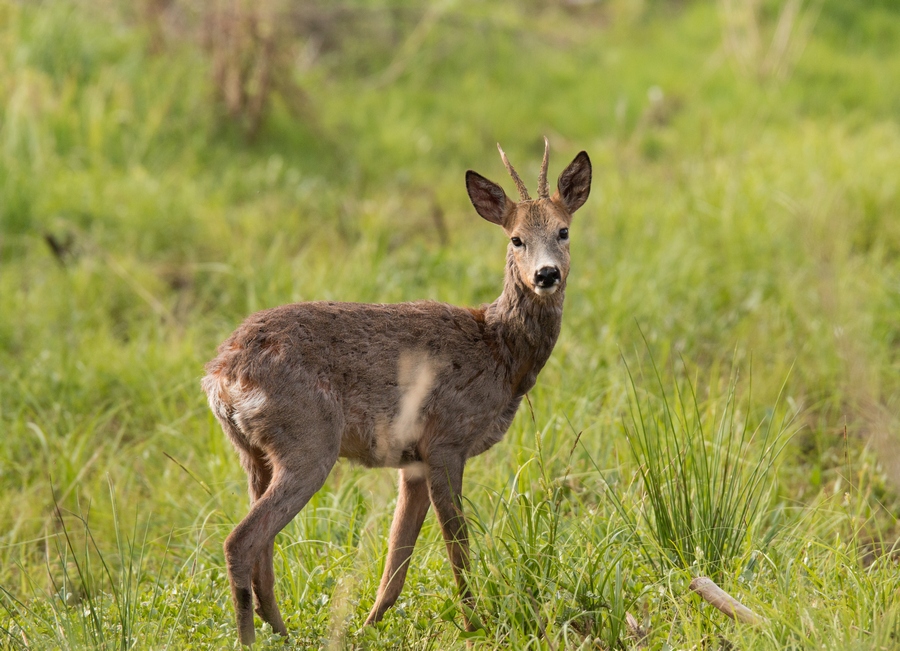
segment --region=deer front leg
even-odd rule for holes
[[[474,600],[468,585],[467,575],[469,568],[469,549],[466,523],[462,508],[462,483],[464,460],[459,459],[430,467],[429,475],[429,489],[431,500],[442,530],[458,590],[463,606],[463,615],[466,631],[475,631],[481,626],[474,615]]]
[[[425,476],[409,470],[400,469],[399,495],[390,532],[388,555],[375,604],[364,625],[371,625],[381,620],[385,612],[395,603],[403,588],[411,556],[429,506],[429,494]]]

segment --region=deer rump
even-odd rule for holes
[[[317,439],[327,433],[339,436],[339,455],[369,467],[413,467],[423,461],[423,452],[439,441],[441,450],[450,447],[467,458],[482,453],[501,439],[510,424],[527,386],[511,387],[510,369],[502,363],[502,345],[485,326],[482,310],[460,308],[432,301],[384,305],[325,302],[312,302],[287,305],[254,314],[220,346],[218,355],[208,366],[204,386],[217,419],[230,424],[229,433],[238,449],[256,449],[264,454],[271,448],[288,447],[300,437]]]

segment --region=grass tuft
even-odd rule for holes
[[[688,377],[686,365],[681,359],[681,373],[666,383],[651,354],[653,389],[642,388],[626,363],[631,392],[630,411],[624,429],[640,482],[639,489],[647,504],[636,517],[611,490],[614,505],[642,539],[642,547],[648,560],[661,571],[669,567],[690,569],[692,573],[719,577],[731,567],[731,561],[740,557],[761,526],[776,493],[776,464],[779,454],[789,442],[790,418],[777,404],[753,422],[750,383],[743,411],[738,403],[738,374],[735,369],[724,384],[724,394],[717,394],[719,378],[713,377],[707,387],[699,387]],[[776,532],[770,527],[765,536],[769,540]],[[706,396],[701,402],[698,389]]]

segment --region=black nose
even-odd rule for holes
[[[534,279],[536,287],[545,288],[552,287],[560,281],[560,270],[556,267],[543,267],[535,273]]]

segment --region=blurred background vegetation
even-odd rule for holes
[[[551,175],[584,148],[594,161],[593,195],[572,226],[573,267],[561,342],[505,441],[466,470],[476,560],[473,579],[489,626],[475,641],[486,648],[681,648],[732,643],[742,648],[890,648],[900,627],[895,562],[900,481],[900,5],[890,0],[559,0],[512,2],[380,0],[0,1],[0,601],[0,634],[9,648],[222,648],[235,643],[220,543],[247,509],[243,476],[198,387],[203,365],[223,338],[251,311],[291,301],[319,299],[385,302],[430,298],[469,306],[493,300],[502,285],[504,237],[471,210],[462,179],[470,168],[510,187],[495,148],[498,141],[533,188],[546,134],[551,142]],[[376,630],[359,631],[377,586],[394,495],[393,474],[341,465],[307,510],[279,537],[278,591],[296,647],[455,648],[464,645],[439,531],[428,519],[403,601]],[[729,550],[713,563],[694,534],[667,535],[653,482],[684,498],[673,517],[719,492],[755,506],[714,516],[709,527],[728,527]],[[755,629],[731,628],[685,593],[688,580],[708,571],[770,619]],[[687,442],[693,458],[752,460],[745,471],[684,478],[703,464],[654,463],[652,454]],[[747,432],[770,432],[784,450],[776,457]]]

